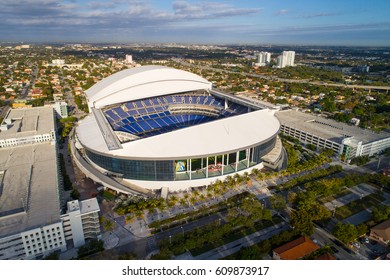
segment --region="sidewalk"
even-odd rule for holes
[[[351,193],[333,200],[324,204],[324,206],[328,208],[328,210],[332,211],[336,209],[335,208],[344,206],[345,205],[362,198],[371,194],[375,192],[376,190],[375,188],[367,184],[363,183],[356,186],[350,188]]]

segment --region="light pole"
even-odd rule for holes
[[[169,235],[170,241],[170,246],[172,243],[172,237],[173,236]]]
[[[380,166],[381,158],[379,158],[377,166],[377,170],[378,170]]]
[[[184,231],[183,226],[181,226],[182,234],[183,232],[183,238],[184,236]]]

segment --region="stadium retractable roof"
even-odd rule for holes
[[[225,153],[242,148],[248,147],[265,142],[273,137],[278,133],[280,126],[279,122],[274,116],[271,110],[265,109],[233,117],[221,119],[207,123],[180,129],[170,132],[150,137],[137,141],[123,143],[121,149],[109,150],[97,123],[96,119],[91,115],[80,121],[77,133],[78,138],[83,145],[99,153],[125,158],[138,159],[166,159],[189,158],[195,158],[199,156]]]
[[[132,68],[118,72],[104,79],[96,84],[86,91],[89,107],[101,108],[110,105],[135,100],[181,92],[201,90],[208,90],[212,88],[212,83],[197,75],[189,72],[172,68],[161,66],[150,66],[152,65]]]

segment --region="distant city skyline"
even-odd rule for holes
[[[0,27],[0,41],[53,42],[128,43],[142,42],[157,43],[242,44],[278,44],[323,45],[372,46],[390,46],[390,20],[388,16],[390,2],[385,0],[370,1],[356,0],[345,0],[341,1],[281,0],[266,1],[260,0],[243,0],[239,1],[225,0],[204,1],[110,0],[0,0],[0,16],[2,20]]]

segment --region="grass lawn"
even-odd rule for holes
[[[115,195],[108,191],[104,190],[102,194],[102,197],[105,199],[112,201],[115,199]]]
[[[213,242],[205,244],[205,246],[198,248],[194,249],[190,251],[193,256],[197,256],[210,250],[214,249],[223,245],[234,241],[261,230],[269,227],[275,224],[282,222],[282,219],[278,216],[273,216],[273,220],[272,221],[268,221],[264,220],[257,223],[251,228],[240,228],[236,230],[231,232],[227,235],[223,237],[223,239]]]
[[[363,198],[352,202],[336,209],[335,217],[339,220],[342,220],[364,210],[377,205],[386,199],[379,193],[374,193]]]
[[[348,189],[346,188],[344,189],[340,192],[336,194],[331,195],[326,197],[321,197],[319,200],[320,203],[324,204],[328,202],[333,201],[333,200],[346,195],[351,193],[352,192]]]

